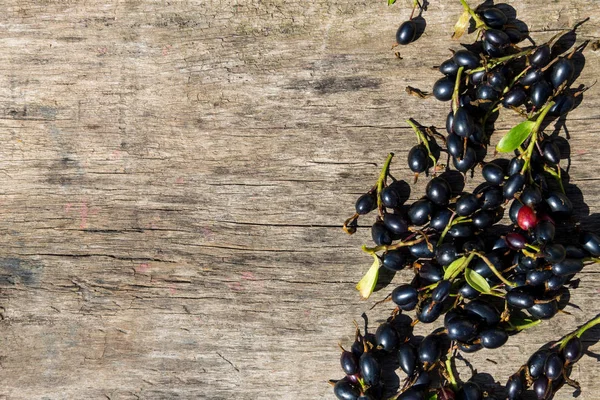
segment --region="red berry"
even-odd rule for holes
[[[526,239],[525,238],[522,234],[516,232],[512,232],[507,234],[505,238],[506,242],[509,247],[510,248],[514,250],[519,250],[525,247],[526,243]]]
[[[517,223],[520,228],[524,230],[528,230],[534,228],[537,224],[538,220],[534,210],[528,206],[523,205],[520,209],[517,215]]]

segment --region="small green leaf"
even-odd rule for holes
[[[376,254],[373,254],[374,261],[371,267],[355,287],[360,293],[362,299],[368,299],[374,290],[378,279],[380,264],[379,259]]]
[[[531,121],[527,120],[520,123],[512,128],[499,142],[496,146],[496,150],[499,152],[511,152],[518,148],[530,135],[535,125],[535,121]]]
[[[433,393],[426,399],[429,400],[438,400],[438,396],[437,393]]]
[[[515,329],[519,331],[533,327],[541,323],[543,321],[530,318],[519,316],[515,316],[511,315],[510,322],[515,328]]]
[[[466,256],[463,256],[455,260],[446,268],[443,279],[446,280],[450,279],[451,277],[463,267],[465,262],[467,258]]]
[[[396,1],[397,0],[388,0],[388,5],[393,5]]]
[[[471,15],[470,14],[468,10],[465,10],[461,15],[456,23],[454,27],[454,32],[452,36],[452,39],[459,39],[467,30],[469,28]]]
[[[483,276],[469,268],[465,268],[465,279],[469,285],[478,291],[482,293],[490,293],[491,288],[489,284]]]

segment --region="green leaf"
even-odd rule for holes
[[[518,148],[530,135],[535,125],[535,121],[531,121],[527,120],[520,123],[512,128],[499,142],[496,146],[496,150],[499,152],[511,152]]]
[[[388,5],[393,5],[396,1],[397,0],[388,0]]]
[[[438,396],[437,393],[433,393],[426,399],[429,400],[438,400]]]
[[[530,318],[519,316],[515,316],[511,315],[510,322],[515,328],[515,329],[520,331],[526,329],[533,327],[541,323],[543,321]]]
[[[446,280],[450,279],[451,277],[463,267],[465,262],[467,258],[467,256],[463,256],[455,260],[446,268],[443,279]]]
[[[461,15],[456,23],[454,27],[454,32],[452,36],[452,39],[459,39],[467,30],[469,28],[471,15],[470,14],[468,10],[465,10]]]
[[[372,293],[376,285],[378,279],[380,264],[379,259],[376,254],[372,254],[374,259],[373,264],[356,286],[356,288],[360,293],[361,297],[364,299],[368,299]]]
[[[483,276],[469,268],[465,268],[465,279],[469,285],[478,291],[482,293],[489,293],[491,289],[489,284]]]

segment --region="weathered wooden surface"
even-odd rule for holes
[[[414,139],[402,121],[411,116],[426,124],[441,125],[448,105],[405,95],[405,85],[429,88],[439,74],[430,68],[459,46],[448,37],[460,10],[458,2],[432,1],[425,15],[428,25],[421,40],[401,49],[402,61],[389,50],[397,25],[409,15],[409,0],[390,8],[383,2],[339,1],[285,2],[276,0],[256,1],[9,1],[4,3],[0,17],[0,169],[0,230],[0,398],[7,399],[333,399],[326,379],[340,377],[337,342],[349,343],[353,321],[373,303],[360,301],[353,287],[370,263],[358,247],[369,238],[367,229],[350,238],[340,231],[341,223],[352,211],[355,198],[373,182],[388,151],[396,151],[399,161],[392,167],[397,176],[409,176],[403,160]],[[513,338],[501,350],[481,352],[471,357],[474,366],[503,382],[540,344],[564,334],[600,312],[598,267],[582,272],[580,288],[572,293],[572,302],[582,307]],[[600,230],[600,191],[598,187],[600,96],[597,86],[586,93],[582,105],[570,114],[567,124],[572,136],[571,182],[579,184],[586,206],[578,202],[578,212],[588,227]],[[540,40],[588,16],[592,19],[579,30],[579,39],[600,40],[600,3],[586,0],[558,1],[510,1]],[[597,399],[600,369],[595,358],[585,357],[572,374],[584,388],[580,399]],[[587,49],[585,69],[577,82],[593,84],[600,70],[600,53]],[[385,305],[372,313],[374,323],[389,311]],[[564,389],[556,399],[570,399],[572,390]],[[422,182],[413,191],[413,199],[423,189]],[[385,296],[385,290],[372,296],[377,301]],[[510,120],[497,124],[506,131]]]

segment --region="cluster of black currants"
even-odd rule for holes
[[[337,398],[343,400],[370,400],[394,398],[400,400],[425,400],[433,397],[440,400],[483,400],[483,391],[475,382],[457,383],[452,371],[450,348],[450,341],[441,329],[425,337],[414,336],[412,332],[412,319],[400,313],[396,313],[378,327],[375,334],[361,334],[358,328],[350,350],[346,350],[340,345],[342,352],[340,359],[342,369],[346,375],[343,379],[329,382],[334,386],[334,392]],[[394,372],[399,368],[403,372],[404,378],[402,384],[390,385],[388,382],[398,378]],[[399,387],[399,393],[390,390],[390,386]],[[486,399],[493,400],[493,396]]]
[[[370,226],[374,247],[363,246],[363,251],[373,256],[373,265],[356,286],[362,297],[367,299],[375,289],[381,268],[393,273],[410,268],[414,273],[412,280],[395,288],[388,297],[396,306],[389,321],[383,324],[371,341],[358,334],[353,350],[342,354],[342,365],[348,376],[336,384],[335,394],[341,399],[381,399],[384,386],[379,379],[383,370],[370,361],[362,366],[362,359],[380,361],[377,357],[397,353],[399,365],[408,376],[396,395],[397,399],[422,399],[435,394],[437,399],[481,399],[482,394],[461,394],[451,372],[440,359],[444,351],[429,360],[420,356],[421,346],[439,343],[442,349],[456,349],[466,353],[503,346],[511,336],[557,314],[565,304],[573,278],[586,264],[600,261],[600,236],[582,230],[573,215],[573,206],[564,189],[560,164],[564,139],[542,133],[550,117],[561,116],[572,110],[581,91],[573,94],[569,89],[576,71],[572,58],[584,45],[563,56],[553,45],[558,36],[544,44],[523,50],[515,45],[525,38],[500,9],[492,6],[472,10],[461,0],[468,18],[461,18],[462,24],[468,27],[469,19],[473,19],[480,39],[466,49],[457,51],[438,68],[445,76],[435,83],[432,94],[439,100],[452,102],[452,109],[446,119],[446,138],[432,128],[424,128],[411,119],[407,121],[416,133],[419,142],[408,153],[408,167],[418,176],[433,169],[433,176],[428,183],[423,197],[407,205],[411,185],[390,175],[393,154],[388,155],[376,184],[356,201],[355,214],[344,223],[344,230],[351,234],[357,230],[359,218],[376,210],[375,222]],[[512,158],[484,162],[492,130],[490,123],[500,109],[516,111],[527,118],[511,129],[497,144],[496,151],[515,154]],[[444,315],[444,327],[419,342],[408,335],[383,333],[392,331],[397,316],[415,310],[415,322],[432,323]],[[471,192],[451,187],[451,170],[438,175],[443,166],[437,162],[441,151],[448,153],[456,170],[464,174],[479,164],[484,181]],[[550,371],[536,377],[529,371],[520,382],[522,387],[546,379],[545,396],[558,388],[550,361]],[[420,387],[413,384],[432,368],[425,362],[440,366],[441,384]],[[405,368],[408,355],[417,361],[415,369]],[[512,225],[502,225],[506,209]],[[560,371],[564,372],[568,364],[564,353]],[[437,137],[442,137],[444,147],[437,146]],[[394,336],[392,347],[385,341]],[[345,369],[352,364],[356,369]]]
[[[586,331],[600,322],[600,318],[595,318],[576,331],[551,346],[545,346],[533,354],[525,365],[509,378],[506,387],[508,400],[520,400],[528,388],[533,391],[538,400],[544,400],[551,399],[558,389],[562,387],[565,383],[577,389],[581,388],[577,382],[569,378],[573,365],[583,356],[583,346],[580,338]]]

